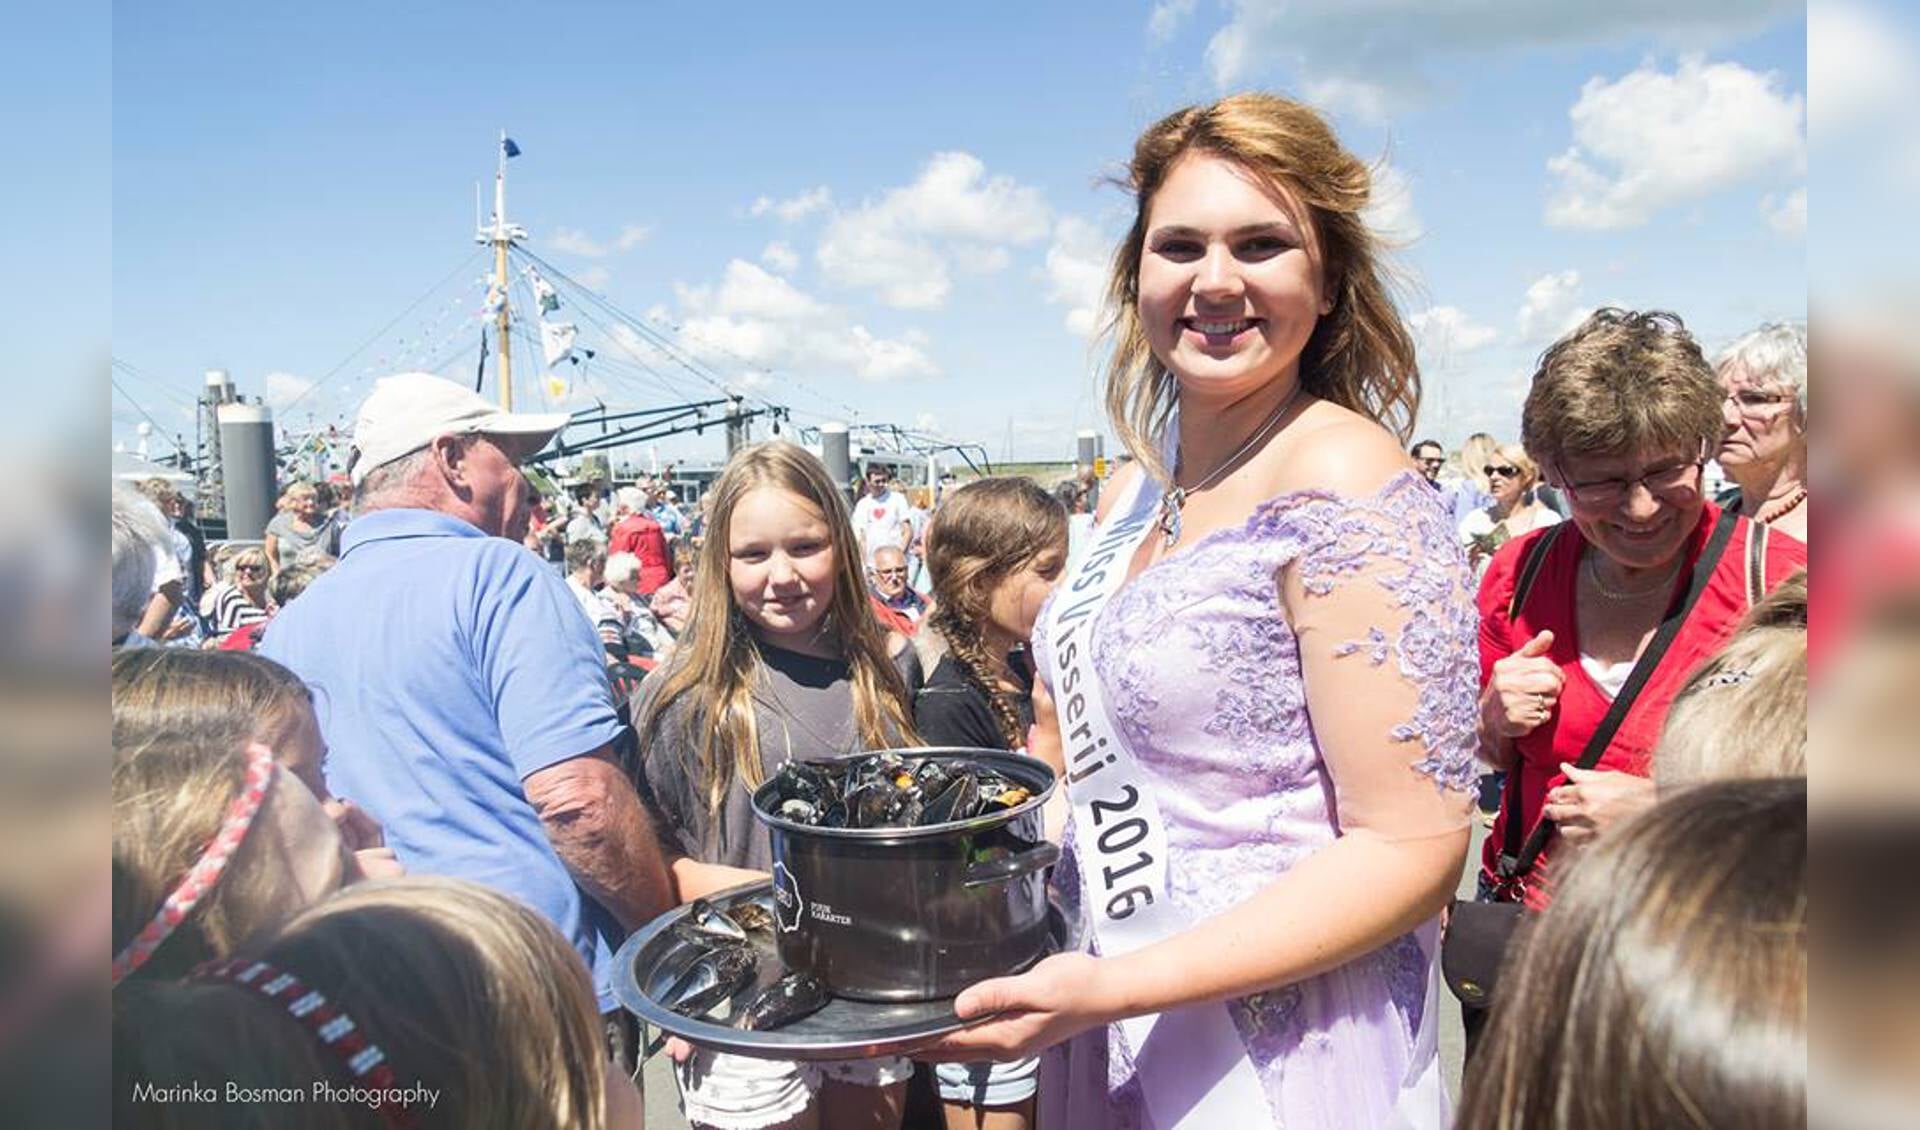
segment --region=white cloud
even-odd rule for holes
[[[1890,115],[1908,115],[1916,98],[1920,98],[1920,54],[1910,37],[1873,7],[1839,0],[1816,0],[1807,7],[1807,63],[1809,91],[1818,91],[1808,104],[1814,132],[1824,146],[1839,131],[1870,123]]]
[[[729,388],[736,393],[757,393],[772,387],[775,383],[773,377],[764,371],[758,370],[740,370],[727,382]]]
[[[786,200],[779,200],[763,195],[757,198],[750,207],[750,214],[757,217],[771,213],[784,222],[792,222],[828,207],[832,201],[828,187],[821,185]]]
[[[588,289],[597,291],[604,288],[611,278],[611,271],[604,266],[596,264],[585,269],[574,276],[575,281]]]
[[[1806,230],[1807,210],[1807,190],[1803,187],[1789,193],[1783,198],[1777,198],[1772,194],[1763,197],[1760,205],[1762,213],[1771,229],[1782,235],[1797,238],[1804,236]]]
[[[963,152],[935,153],[912,184],[887,191],[879,200],[833,218],[815,253],[825,276],[836,285],[873,290],[887,305],[909,309],[930,309],[942,306],[951,290],[950,265],[981,272],[1002,269],[1008,260],[1002,249],[1038,241],[1048,233],[1050,212],[1040,192],[1005,175],[989,177],[980,159]]]
[[[274,371],[264,377],[264,397],[269,406],[277,410],[285,408],[314,388],[314,380],[283,371]]]
[[[1475,0],[1471,3],[1395,0],[1230,0],[1231,18],[1209,41],[1205,61],[1219,90],[1246,87],[1259,77],[1285,72],[1316,105],[1378,119],[1399,108],[1421,105],[1431,94],[1428,64],[1442,59],[1651,39],[1663,45],[1694,48],[1746,34],[1804,10],[1795,0],[1692,0],[1679,6],[1663,0],[1619,0],[1606,4],[1544,3],[1539,0]]]
[[[1171,39],[1194,12],[1197,0],[1160,0],[1154,7],[1149,19],[1148,32],[1153,41],[1163,43]]]
[[[644,225],[630,224],[623,227],[617,236],[605,243],[595,240],[582,230],[564,227],[556,228],[554,234],[546,239],[547,245],[559,251],[588,258],[602,258],[632,250],[648,238],[652,229]]]
[[[885,304],[903,309],[935,309],[943,306],[952,287],[946,258],[931,243],[873,225],[835,221],[815,253],[825,275],[837,285],[872,289]]]
[[[727,264],[722,281],[717,288],[675,286],[683,310],[696,315],[713,314],[782,320],[814,318],[825,312],[824,306],[785,280],[752,263],[735,258]]]
[[[775,241],[768,244],[761,253],[760,260],[773,270],[783,275],[790,274],[799,267],[799,257],[789,245],[781,241]]]
[[[1570,113],[1576,145],[1546,163],[1560,183],[1546,207],[1546,223],[1558,227],[1607,230],[1638,226],[1665,207],[1702,198],[1719,190],[1772,173],[1805,169],[1805,98],[1779,90],[1779,75],[1758,73],[1732,62],[1709,63],[1697,55],[1682,58],[1673,74],[1663,73],[1650,63],[1612,82],[1597,77],[1588,81]]]
[[[1493,343],[1499,336],[1497,329],[1475,323],[1465,312],[1455,307],[1442,305],[1412,315],[1409,319],[1422,358],[1435,368],[1449,368],[1466,355]]]
[[[1388,162],[1382,162],[1373,169],[1372,189],[1368,205],[1363,212],[1363,219],[1378,236],[1391,243],[1402,244],[1417,240],[1423,232],[1422,222],[1414,208],[1410,180],[1402,170]]]
[[[855,372],[865,380],[884,381],[909,377],[937,375],[938,371],[921,347],[924,341],[911,338],[891,341],[877,337],[857,324],[851,328],[851,342],[857,353]]]
[[[1052,242],[1046,253],[1044,269],[1048,285],[1047,302],[1068,307],[1064,322],[1069,331],[1082,337],[1092,338],[1098,328],[1098,319],[1103,306],[1112,241],[1106,238],[1089,222],[1077,216],[1064,216],[1056,223]]]
[[[882,337],[761,266],[738,259],[729,261],[718,284],[705,286],[674,285],[681,316],[680,346],[719,367],[753,366],[834,377],[854,376],[872,382],[939,376],[940,369],[927,353],[928,339],[912,330],[895,338]],[[674,318],[658,306],[647,315],[651,320],[671,325]]]
[[[1011,254],[1006,248],[969,243],[954,244],[951,249],[951,258],[954,264],[964,271],[976,274],[990,274],[1004,269],[1011,263]]]
[[[1541,276],[1529,285],[1517,317],[1518,335],[1524,341],[1532,342],[1559,337],[1579,323],[1588,311],[1579,301],[1581,278],[1579,271],[1570,269]]]

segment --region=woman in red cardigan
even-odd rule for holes
[[[1806,564],[1804,544],[1737,517],[1694,606],[1590,770],[1575,765],[1664,619],[1678,610],[1722,512],[1703,494],[1702,469],[1724,433],[1721,389],[1694,339],[1673,314],[1602,309],[1543,354],[1523,414],[1523,445],[1570,502],[1571,521],[1512,540],[1495,555],[1481,586],[1482,757],[1510,774],[1496,823],[1486,842],[1480,883],[1483,897],[1517,898],[1538,909],[1551,900],[1553,861],[1653,801],[1647,760],[1674,694],[1690,671],[1721,646],[1753,599]],[[1499,860],[1532,832],[1544,815],[1555,827],[1531,869],[1517,879],[1500,874]]]

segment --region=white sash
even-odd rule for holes
[[[1112,720],[1091,654],[1091,625],[1125,579],[1132,557],[1144,536],[1153,531],[1158,500],[1143,473],[1132,495],[1115,509],[1057,596],[1044,630],[1049,641],[1053,690],[1066,760],[1086,918],[1104,956],[1122,955],[1182,932],[1195,924],[1172,903],[1168,890],[1166,829],[1150,783]],[[1248,1125],[1248,1115],[1258,1112],[1264,1121],[1268,1107],[1262,1086],[1224,1002],[1185,1006],[1119,1021],[1154,1126],[1160,1130],[1195,1126],[1215,1130]]]

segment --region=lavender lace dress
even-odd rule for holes
[[[1170,838],[1170,896],[1196,923],[1242,902],[1356,824],[1363,799],[1369,824],[1419,837],[1464,827],[1475,777],[1476,621],[1465,562],[1440,497],[1409,471],[1362,499],[1311,491],[1287,494],[1263,503],[1241,527],[1220,530],[1151,566],[1120,589],[1092,627],[1093,660],[1117,725],[1154,787]],[[1450,1119],[1436,1057],[1437,921],[1330,972],[1226,1004],[1268,1101],[1232,1128],[1444,1127]],[[1045,1053],[1040,1092],[1045,1126],[1118,1130],[1152,1125],[1118,1026],[1090,1032]],[[1336,732],[1335,719],[1309,716],[1302,639],[1326,650],[1324,670],[1339,673],[1339,701],[1360,716],[1339,721],[1385,740],[1360,743],[1367,766],[1330,765],[1315,731]],[[1290,567],[1303,590],[1302,616],[1338,592],[1348,612],[1310,628],[1286,620],[1276,577]],[[1080,882],[1070,826],[1055,879],[1062,900],[1077,908]],[[1052,672],[1045,631],[1035,633],[1040,668]]]

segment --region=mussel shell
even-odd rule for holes
[[[746,931],[736,922],[704,899],[696,899],[690,906],[686,915],[675,921],[672,926],[673,932],[684,941],[705,948],[743,945],[746,941]]]
[[[917,786],[900,787],[895,781],[883,778],[871,781],[848,795],[848,826],[858,828],[912,827],[919,821],[922,809],[921,795]]]
[[[963,772],[950,780],[945,788],[926,802],[916,823],[923,826],[970,819],[979,810],[980,802],[977,783],[973,775]]]
[[[744,1008],[735,1022],[736,1027],[747,1030],[770,1030],[794,1022],[823,1008],[832,999],[824,983],[812,975],[804,972],[791,972],[770,986]]]
[[[704,1016],[749,983],[757,970],[758,958],[752,948],[744,945],[712,947],[699,955],[666,992],[664,1004],[681,1014],[694,1017]]]
[[[726,916],[749,935],[770,932],[774,925],[774,917],[772,911],[761,902],[737,902],[726,911]]]
[[[956,770],[938,758],[925,758],[913,771],[914,780],[924,796],[929,797],[936,796],[946,789],[954,778]],[[958,772],[965,772],[962,767]]]
[[[884,782],[898,789],[895,778],[903,773],[911,777],[906,761],[898,754],[891,751],[883,751],[854,761],[847,770],[843,786],[844,792],[849,794],[876,782]]]
[[[775,778],[781,800],[800,799],[817,805],[825,798],[836,795],[839,790],[837,783],[825,769],[814,764],[789,760],[782,765]]]
[[[782,818],[799,824],[814,825],[820,822],[821,813],[815,800],[797,796],[781,799],[775,814]]]

